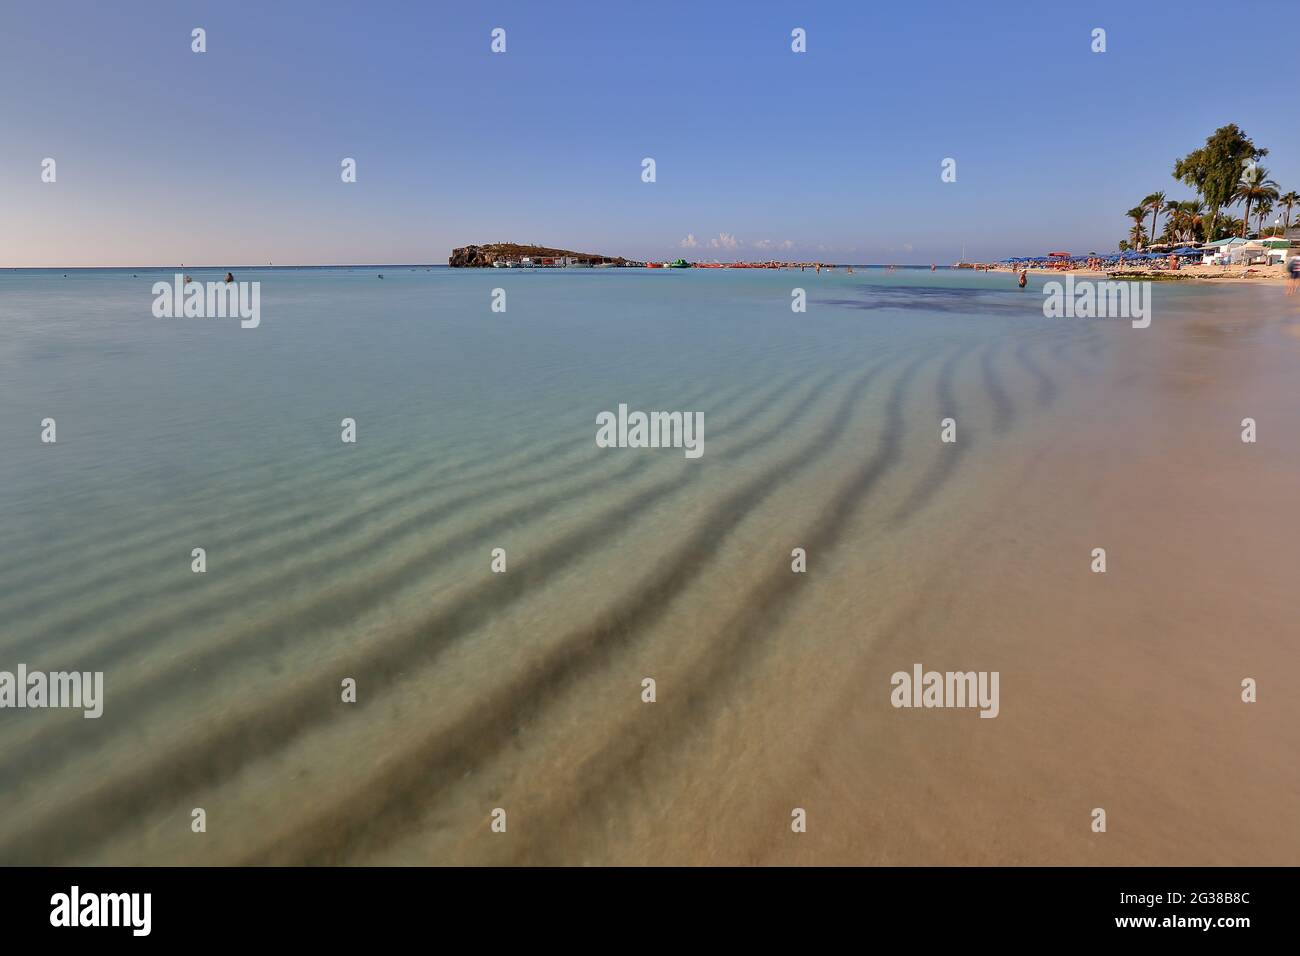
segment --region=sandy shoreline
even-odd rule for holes
[[[1284,263],[1266,266],[1236,267],[1197,265],[1185,266],[1173,272],[1135,267],[1107,271],[1082,268],[1060,269],[1048,269],[1032,268],[1028,270],[1030,276],[1047,275],[1073,275],[1077,277],[1099,278],[1103,279],[1115,275],[1131,275],[1136,273],[1168,275],[1170,281],[1187,281],[1212,282],[1216,284],[1266,284],[1285,285],[1287,278]],[[1018,269],[1004,265],[998,265],[987,271],[1016,273]]]

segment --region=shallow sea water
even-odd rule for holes
[[[104,716],[52,710],[0,711],[0,858],[8,863],[1300,863],[1297,673],[1300,307],[1277,288],[1155,286],[1151,329],[1116,320],[1044,319],[1039,277],[1022,293],[1009,276],[952,271],[476,271],[391,267],[235,270],[261,285],[261,322],[153,318],[151,285],[172,271],[0,272],[0,669],[104,671]],[[940,670],[999,670],[1002,712],[893,709],[889,675],[917,663]],[[704,413],[704,451],[596,448],[596,415],[619,407]],[[1240,703],[1241,678],[1261,680],[1260,703]],[[1092,835],[1089,813],[1107,806],[1111,831]],[[1107,574],[1089,572],[1092,548],[1108,548]],[[1257,419],[1259,442],[1242,444],[1240,419]],[[43,418],[57,420],[57,444],[40,443]],[[808,833],[791,833],[792,809],[808,811]],[[807,289],[807,313],[791,312],[792,288]],[[791,573],[793,548],[807,551],[808,573]],[[357,443],[341,442],[341,419],[356,419]],[[208,833],[190,832],[195,807],[207,811]],[[207,572],[190,571],[194,547],[206,549]],[[946,417],[956,419],[957,442],[938,440]],[[493,548],[506,550],[506,573],[491,572]],[[507,833],[491,832],[494,809],[506,810]],[[490,311],[496,287],[506,289],[507,311]],[[346,678],[356,680],[357,703],[340,700]],[[656,702],[642,702],[643,679],[656,680]],[[225,271],[186,270],[202,282]]]

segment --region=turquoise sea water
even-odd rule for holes
[[[1169,350],[1185,350],[1193,371],[1232,350],[1290,347],[1285,306],[1268,290],[1158,288],[1154,332],[1142,339],[1123,322],[1047,321],[1037,285],[1020,292],[1009,275],[948,271],[480,271],[392,267],[235,270],[261,285],[261,326],[244,330],[235,319],[154,319],[151,286],[175,270],[6,271],[0,277],[0,666],[105,672],[105,716],[37,710],[0,715],[0,862],[568,862],[650,858],[639,828],[661,811],[650,754],[662,747],[700,780],[744,779],[745,749],[723,758],[718,727],[749,712],[768,670],[814,635],[854,620],[853,602],[871,597],[876,608],[912,593],[920,579],[897,577],[881,597],[884,555],[918,569],[945,551],[966,506],[1090,415],[1111,390],[1166,367]],[[595,447],[596,415],[619,407],[704,413],[704,453]],[[489,810],[509,803],[543,820],[507,851],[481,841]],[[1277,408],[1276,378],[1233,367],[1234,399]],[[788,565],[793,546],[837,567],[798,591]],[[636,723],[643,675],[662,674],[655,735]],[[203,806],[221,838],[196,844],[189,826],[192,808]],[[937,442],[941,418],[955,417],[960,440],[952,449]],[[596,807],[597,824],[575,836],[573,814]],[[1273,318],[1257,330],[1232,318],[1241,308]],[[356,444],[339,440],[343,418],[357,421]],[[219,281],[226,270],[186,269],[198,281]],[[807,312],[791,312],[793,288],[807,290]],[[506,574],[490,571],[493,548],[508,554]],[[358,703],[339,699],[346,678],[357,680]],[[40,442],[45,418],[57,421],[57,443]],[[192,573],[191,549],[202,547],[208,570]],[[506,290],[506,312],[491,311],[494,288]]]
[[[236,517],[249,492],[328,493],[333,478],[403,460],[439,466],[535,443],[539,452],[588,440],[596,413],[624,401],[632,408],[708,408],[708,396],[779,373],[926,342],[940,343],[1034,320],[1039,304],[1000,281],[945,271],[861,274],[603,271],[583,272],[483,272],[401,267],[364,267],[332,270],[248,270],[239,276],[262,282],[262,325],[243,330],[234,319],[154,319],[150,286],[174,274],[105,270],[0,272],[4,417],[3,424],[5,505],[38,497],[47,508],[5,507],[32,547],[58,547],[60,530],[121,529],[156,522],[159,510],[177,509],[195,534],[209,533]],[[802,283],[809,290],[811,314],[791,313],[790,289]],[[338,442],[343,417],[357,419],[361,440],[355,448]],[[57,448],[34,441],[46,416],[58,422]],[[506,287],[507,312],[490,312],[491,289]],[[225,270],[187,270],[198,281],[220,281]]]

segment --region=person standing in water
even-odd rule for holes
[[[1018,286],[1022,289],[1026,287],[1027,283],[1027,270],[1022,270],[1019,275],[1018,282]]]

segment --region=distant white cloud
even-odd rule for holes
[[[694,248],[698,247],[699,243],[694,235],[688,232],[688,235],[680,241],[679,245],[683,248]]]
[[[794,244],[792,240],[787,239],[782,242],[782,248],[788,250],[793,248]]]
[[[733,235],[725,233],[719,233],[719,236],[710,240],[710,245],[715,248],[736,249],[742,242]]]
[[[771,239],[762,239],[753,243],[754,247],[760,250],[767,250],[772,248],[776,245]]]

